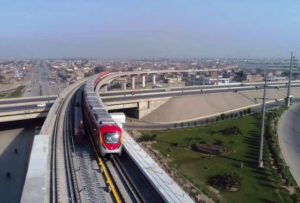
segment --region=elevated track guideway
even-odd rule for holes
[[[84,83],[87,81],[83,80],[67,88],[55,102],[49,113],[51,116],[47,118],[42,128],[39,139],[42,139],[44,144],[43,153],[46,154],[48,150],[47,145],[49,146],[49,151],[48,158],[39,156],[41,146],[39,142],[34,143],[33,148],[34,154],[31,155],[28,171],[30,175],[26,177],[25,185],[23,191],[22,202],[27,202],[44,199],[44,202],[167,202],[174,202],[175,198],[181,202],[192,202],[192,200],[162,171],[156,175],[155,181],[152,180],[153,176],[152,172],[158,168],[152,159],[148,157],[147,161],[151,160],[151,167],[144,168],[135,156],[138,152],[135,147],[130,150],[126,149],[120,157],[112,155],[110,158],[103,158],[99,156],[93,142],[90,141],[88,133],[83,133],[83,139],[78,139],[75,128],[77,128],[79,119],[74,117],[80,115],[82,102],[81,97]],[[48,161],[37,176],[35,175],[38,163],[42,160],[44,162]],[[171,188],[175,188],[171,194],[175,193],[174,198],[169,195],[167,191],[171,192]],[[157,184],[157,176],[166,176],[168,177],[161,177],[161,182]],[[165,182],[172,182],[172,184],[164,187]],[[116,76],[118,74],[111,74],[108,78]],[[128,148],[133,146],[126,144]],[[152,170],[151,174],[146,171]],[[35,182],[38,177],[39,182]],[[46,190],[42,189],[46,185]],[[97,89],[97,83],[94,88]],[[38,195],[36,191],[40,191]],[[143,159],[146,159],[144,154]]]
[[[156,191],[151,184],[125,152],[121,157],[112,156],[110,159],[102,159],[99,155],[93,143],[92,139],[88,139],[89,135],[84,135],[84,138],[81,142],[75,134],[76,123],[74,118],[76,111],[81,108],[76,108],[77,105],[81,105],[81,95],[82,87],[74,94],[75,90],[69,94],[67,98],[61,102],[61,104],[56,113],[58,115],[55,124],[53,132],[51,158],[50,189],[50,202],[164,202],[160,195]],[[94,164],[98,161],[98,166]]]
[[[70,122],[68,118],[70,110],[70,105],[69,103],[73,94],[74,94],[75,90],[72,90],[66,97],[66,99],[62,100],[61,104],[58,109],[56,113],[58,115],[55,122],[52,138],[51,164],[50,179],[50,202],[74,202],[78,199],[78,195],[76,195],[76,184],[74,180],[74,171],[72,159],[72,153],[70,149],[70,129],[68,129]]]

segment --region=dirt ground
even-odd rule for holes
[[[35,125],[29,125],[28,121],[22,122],[14,122],[7,124],[0,124],[0,200],[7,203],[12,202],[19,202],[21,196],[26,173],[27,168],[27,164],[29,157],[35,133]],[[32,122],[37,125],[39,125],[39,123]]]
[[[200,117],[231,110],[251,105],[258,103],[261,103],[261,99],[263,95],[263,90],[255,90],[253,91],[249,91],[234,93],[233,92],[199,95],[194,95],[178,97],[174,97],[164,104],[140,120],[142,121],[152,123],[159,123],[180,122],[180,121],[196,119]],[[268,99],[274,99],[285,98],[287,89],[278,89],[267,89],[267,95]],[[300,96],[300,88],[294,88],[292,91],[292,95],[296,96]]]

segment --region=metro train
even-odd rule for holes
[[[109,73],[105,72],[99,75],[96,79],[92,79],[87,82],[83,92],[82,99],[82,109],[83,113],[84,123],[88,132],[92,137],[95,145],[100,155],[104,157],[104,156],[113,154],[122,155],[122,140],[123,132],[119,125],[114,121],[108,112],[105,108],[102,102],[95,93],[94,89],[96,84]]]

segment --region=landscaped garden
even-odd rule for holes
[[[283,110],[268,112],[264,151],[264,168],[258,168],[259,138],[260,115],[256,114],[227,120],[216,123],[198,127],[155,131],[141,131],[141,136],[136,140],[142,143],[150,143],[154,153],[158,154],[158,160],[163,160],[168,165],[169,169],[176,179],[180,179],[191,183],[198,189],[186,188],[195,198],[199,190],[217,202],[289,202],[294,202],[298,200],[299,191],[280,157],[278,155],[279,151],[276,135],[276,120]]]

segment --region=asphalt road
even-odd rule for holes
[[[0,100],[0,105],[11,104],[23,103],[30,102],[44,102],[42,101],[46,102],[50,100],[54,100],[58,97],[54,96],[50,96],[52,97],[43,98],[37,97],[39,98],[29,98],[31,99],[25,98],[20,98],[13,100]]]
[[[2,107],[0,108],[0,112],[8,112],[13,111],[26,110],[30,110],[44,108],[46,107],[37,107],[37,105],[24,105],[22,106],[18,106]],[[52,103],[48,104],[47,103],[47,107],[51,107],[52,105]]]
[[[48,77],[51,73],[51,69],[49,68],[44,60],[43,60],[36,63],[33,69],[32,78],[31,76],[32,79],[30,83],[30,87],[28,87],[26,92],[24,96],[33,96],[52,95],[57,95],[65,86],[65,84],[63,83],[56,84],[50,85]]]
[[[117,91],[111,91],[103,93],[99,93],[104,97],[109,96],[117,96],[132,95],[136,94],[155,93],[160,93],[176,91],[198,90],[205,89],[221,88],[232,87],[232,88],[236,87],[240,87],[255,86],[254,84],[250,83],[251,84],[246,84],[240,85],[242,84],[225,85],[215,86],[217,85],[212,85],[198,86],[200,85],[195,86],[175,87],[171,88],[167,88],[147,89],[139,89],[135,90]],[[272,85],[271,88],[273,87],[273,88],[277,86],[282,87],[286,87],[286,84],[288,83],[282,82],[276,82],[268,85]],[[257,89],[261,89],[263,88],[263,84],[262,84],[255,85],[259,88]],[[294,85],[298,84],[299,86],[299,84],[300,83],[295,81]]]
[[[203,90],[185,91],[168,92],[153,94],[135,95],[127,96],[123,96],[108,98],[102,97],[102,101],[105,102],[125,101],[132,100],[136,100],[150,98],[160,98],[164,97],[181,96],[188,95],[205,94],[212,93],[231,92],[235,92],[235,89],[221,89],[222,88],[221,86],[218,90],[212,89]],[[238,92],[245,91],[253,90],[262,89],[262,87],[257,87],[259,88],[253,87],[245,87],[241,90],[238,90]],[[276,87],[269,87],[266,89],[273,89]],[[300,85],[296,85],[292,87],[300,87]],[[284,88],[279,88],[282,89]]]
[[[299,187],[300,185],[300,124],[300,102],[296,102],[286,111],[284,113],[281,117],[278,123],[278,130],[279,142],[282,154],[286,162],[289,167],[292,174],[298,185]]]

